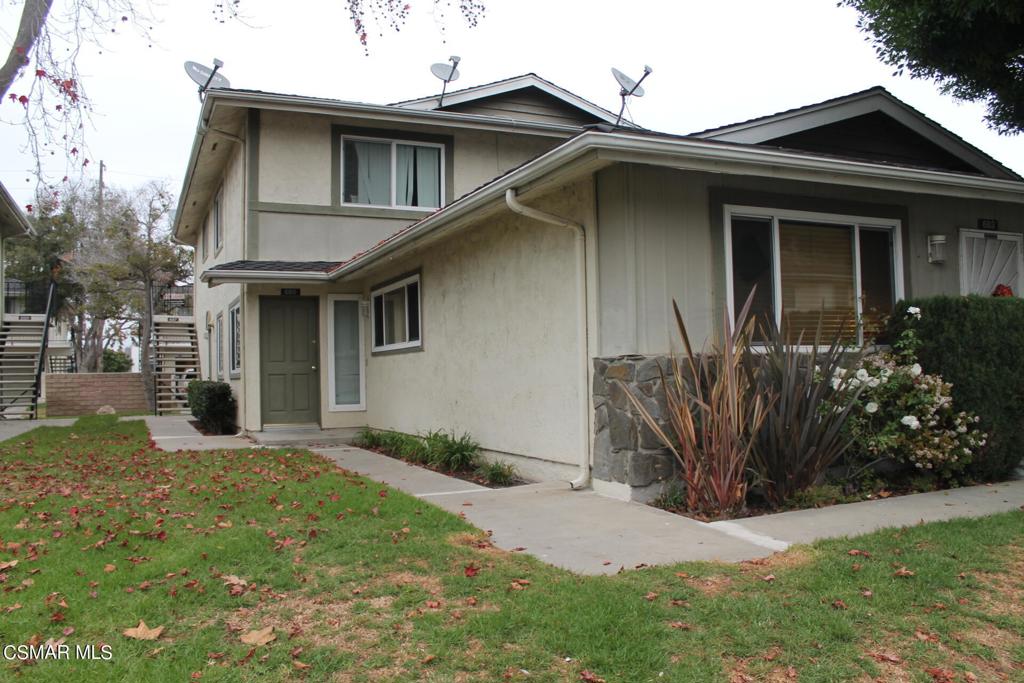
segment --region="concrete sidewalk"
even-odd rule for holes
[[[1019,481],[776,514],[727,522],[704,523],[643,505],[619,501],[587,491],[571,491],[565,482],[549,482],[494,490],[353,447],[314,448],[345,468],[409,493],[457,514],[461,513],[473,524],[492,533],[492,540],[503,549],[520,548],[546,562],[583,574],[607,574],[642,564],[648,565],[707,560],[738,561],[767,556],[795,544],[826,538],[858,535],[883,528],[963,517],[976,517],[1024,507],[1024,481]]]
[[[191,425],[187,417],[183,416],[144,416],[136,419],[144,419],[155,443],[163,450],[173,451],[182,450],[198,450],[243,449],[256,447],[253,442],[242,437],[232,436],[205,436]]]
[[[38,427],[64,427],[71,426],[75,422],[77,418],[49,418],[51,419],[28,420],[8,420],[0,421],[0,441],[2,441],[19,436]]]

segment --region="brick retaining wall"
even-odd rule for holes
[[[110,405],[118,412],[148,412],[150,408],[142,378],[141,373],[80,373],[76,374],[46,374],[47,417],[87,415],[94,414],[101,406]]]

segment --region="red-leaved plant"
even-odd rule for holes
[[[765,419],[766,398],[753,390],[752,379],[744,369],[743,359],[749,353],[755,321],[748,317],[753,296],[752,292],[736,319],[735,330],[726,311],[724,317],[722,342],[705,348],[698,356],[694,351],[677,305],[673,300],[675,318],[685,351],[685,357],[670,356],[668,368],[660,367],[667,403],[671,438],[639,400],[620,382],[631,403],[644,421],[678,461],[685,490],[686,507],[689,511],[712,517],[728,516],[744,507],[747,489],[747,467],[754,436]]]

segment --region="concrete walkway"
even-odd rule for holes
[[[230,436],[205,436],[192,426],[186,416],[144,416],[140,418],[145,421],[156,444],[163,450],[173,451],[182,450],[207,450],[252,448],[256,445],[251,441],[242,437]]]
[[[857,535],[883,528],[963,517],[976,517],[1024,507],[1024,481],[922,494],[815,509],[790,512],[727,522],[704,523],[647,506],[614,500],[588,491],[571,491],[564,482],[551,482],[501,489],[490,489],[353,447],[314,448],[347,469],[392,486],[458,514],[480,528],[491,531],[493,541],[504,549],[523,548],[543,561],[584,574],[614,573],[623,567],[706,560],[737,561],[767,556],[797,543],[807,543],[818,539]]]
[[[72,425],[76,420],[76,418],[56,418],[52,419],[28,420],[8,420],[0,421],[0,441],[5,440],[19,436],[38,427],[64,427]]]

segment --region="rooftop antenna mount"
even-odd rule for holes
[[[438,105],[438,109],[442,107],[447,85],[459,78],[460,74],[457,68],[461,60],[459,56],[452,55],[449,59],[449,63],[435,63],[430,68],[433,75],[444,82]]]
[[[641,86],[642,82],[653,72],[653,68],[645,64],[643,76],[637,81],[635,81],[621,71],[615,68],[611,69],[612,75],[618,83],[620,87],[621,107],[615,123],[616,128],[620,125],[626,106],[629,97],[643,97],[645,92]]]
[[[198,95],[201,102],[203,101],[207,90],[211,87],[216,88],[230,88],[230,83],[226,77],[222,74],[218,73],[219,69],[223,67],[224,63],[220,59],[214,58],[213,63],[214,65],[212,69],[202,64],[192,61],[185,61],[184,66],[185,70],[188,75],[198,86]]]

